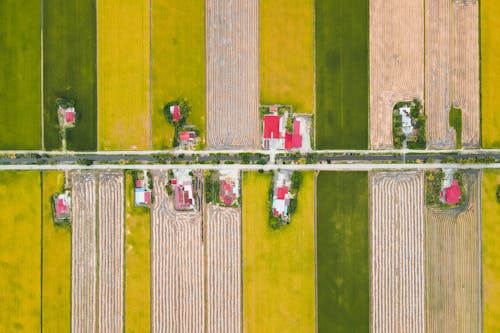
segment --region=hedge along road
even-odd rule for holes
[[[40,29],[40,1],[27,1],[9,0],[0,2],[0,50],[0,105],[0,149],[41,149],[41,118],[40,113],[41,97],[40,88],[41,82],[40,78],[41,56]]]
[[[83,0],[43,0],[43,95],[44,117],[44,141],[46,150],[61,149],[61,141],[59,137],[56,103],[57,97],[71,98],[76,101],[77,122],[76,127],[67,131],[67,146],[69,150],[95,150],[97,146],[96,132],[97,128],[96,119],[97,115],[96,78],[96,8],[95,1]]]
[[[366,172],[320,172],[317,181],[317,203],[329,202],[324,204],[317,205],[317,262],[318,332],[369,332],[369,296],[370,292],[369,261],[368,204],[368,177]]]
[[[316,143],[317,149],[366,149],[368,142],[368,106],[369,102],[368,85],[368,53],[369,5],[367,0],[342,0],[338,1],[322,0],[317,0],[315,9],[316,37]]]

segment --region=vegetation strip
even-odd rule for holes
[[[318,332],[365,332],[369,331],[370,304],[369,299],[370,290],[368,216],[368,177],[366,172],[320,172],[317,181],[317,264]]]
[[[316,64],[316,121],[317,131],[316,140],[318,149],[366,149],[368,142],[368,107],[369,103],[368,86],[368,52],[369,36],[368,32],[369,22],[369,5],[367,0],[343,0],[339,1],[323,0],[317,0],[315,6]]]
[[[44,143],[47,150],[61,149],[61,143],[59,132],[56,99],[60,98],[71,99],[75,101],[76,105],[77,120],[76,127],[67,131],[67,150],[85,151],[97,149],[97,126],[96,121],[97,117],[96,68],[96,9],[95,0],[43,0],[43,77]]]
[[[267,173],[245,172],[243,176],[243,231],[243,326],[245,332],[261,332],[263,327],[272,332],[315,332],[314,225],[314,172],[303,172],[304,178],[298,196],[297,210],[290,224],[278,229],[272,229],[267,222],[268,212],[267,195],[271,180],[271,175]]]
[[[0,224],[2,228],[0,235],[0,289],[2,293],[0,305],[0,332],[7,332],[21,331],[26,332],[38,332],[41,328],[41,241],[41,192],[33,189],[40,186],[40,173],[35,171],[20,172],[16,171],[9,172],[1,171],[0,176],[0,201],[6,204],[0,216]],[[19,199],[13,201],[14,197]]]
[[[312,113],[314,102],[314,62],[313,19],[314,5],[312,0],[268,0],[260,2],[260,104],[291,104],[297,113]]]
[[[52,196],[57,193],[61,193],[64,187],[64,173],[59,171],[46,171],[42,173],[43,189],[42,197],[43,207],[43,230],[42,253],[43,262],[42,273],[42,306],[43,310],[42,319],[42,331],[47,332],[70,332],[71,324],[71,229],[68,224],[54,224],[52,205]]]
[[[2,79],[0,81],[0,104],[2,108],[0,115],[0,149],[41,149],[41,119],[40,115],[41,95],[41,79],[40,75],[41,59],[40,22],[40,1],[24,1],[10,0],[0,2],[0,37],[0,71]]]
[[[102,0],[97,0],[98,12],[98,87],[99,131],[99,149],[109,150],[130,149],[149,149],[151,144],[150,79],[150,1],[123,1],[117,2]]]

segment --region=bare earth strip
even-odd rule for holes
[[[259,140],[259,118],[258,114],[259,98],[259,0],[205,0],[206,51],[207,147],[212,148],[254,148],[258,146]]]
[[[71,322],[71,331],[75,333],[78,332],[87,333],[96,331],[96,259],[96,186],[97,181],[94,173],[76,172],[71,174],[72,186],[72,255]]]
[[[241,214],[240,209],[220,207],[213,205],[208,205],[207,212],[207,301],[208,333],[229,332],[241,332],[241,299],[242,295],[241,286]]]
[[[482,307],[481,303],[481,262],[480,211],[481,195],[480,185],[481,179],[478,171],[471,171],[466,175],[467,202],[464,208],[446,211],[430,208],[426,209],[426,299],[426,332],[481,332]]]
[[[397,102],[418,98],[423,101],[424,85],[424,9],[423,0],[371,0],[370,6],[370,140],[372,149],[386,149],[392,147],[392,109]]]
[[[462,109],[463,117],[463,147],[477,147],[479,143],[480,122],[479,99],[479,47],[478,4],[476,0],[433,0],[426,2],[426,98],[425,103],[427,116],[428,144],[430,148],[455,148],[455,132],[449,125],[449,110],[452,105]]]
[[[201,212],[178,212],[173,207],[173,198],[166,195],[165,187],[168,181],[166,173],[154,172],[153,177],[155,202],[151,211],[152,225],[151,239],[152,243],[152,332],[180,333],[187,332],[204,332],[204,293],[203,260],[202,221]]]
[[[370,174],[370,229],[371,273],[370,285],[371,293],[371,332],[425,332],[424,303],[425,298],[424,279],[424,187],[423,174],[419,172],[378,172]]]
[[[98,323],[99,331],[104,332],[123,332],[123,308],[124,278],[124,179],[123,172],[114,172],[107,172],[99,174],[99,235],[98,239],[99,249],[99,255],[98,278],[99,283],[98,292],[99,296],[98,301]]]

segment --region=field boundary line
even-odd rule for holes
[[[153,0],[149,0],[149,87],[148,91],[149,95],[149,137],[149,143],[148,145],[149,149],[153,149],[153,78],[153,20]]]
[[[100,133],[99,120],[100,116],[99,109],[100,109],[99,104],[99,9],[98,11],[99,4],[99,0],[95,0],[95,17],[96,33],[95,31],[96,37],[96,69],[95,67],[96,75],[96,105],[95,103],[96,111],[96,151],[100,151]]]
[[[44,235],[43,231],[44,227],[44,189],[43,184],[44,172],[43,170],[39,172],[40,182],[40,209],[41,207],[40,216],[40,249],[41,247],[40,256],[40,332],[43,333],[43,275],[44,277],[43,270],[43,258],[44,250],[43,243]]]
[[[40,114],[41,120],[41,146],[42,150],[45,150],[44,137],[44,81],[43,77],[44,71],[44,59],[43,46],[44,48],[43,39],[43,30],[44,32],[43,25],[43,0],[40,0],[40,57],[40,100],[41,116]]]
[[[314,278],[315,300],[315,332],[318,333],[318,316],[319,318],[318,311],[318,278],[317,267],[318,269],[317,260],[317,204],[317,179],[320,171],[315,171],[314,176]]]

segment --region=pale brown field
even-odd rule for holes
[[[99,233],[98,242],[99,246],[98,251],[99,255],[98,278],[98,323],[99,331],[104,332],[123,332],[123,327],[124,261],[124,177],[122,172],[106,172],[99,174],[99,202],[98,215],[99,219],[98,224]]]
[[[439,0],[426,1],[426,42],[425,49],[426,63],[425,74],[426,92],[425,107],[428,118],[427,125],[428,146],[432,148],[455,148],[455,131],[449,125],[449,112],[451,105],[462,109],[463,119],[462,141],[463,147],[475,147],[479,146],[480,121],[479,98],[479,47],[478,4],[476,0],[459,1]]]
[[[411,100],[415,97],[423,101],[424,87],[424,9],[423,0],[371,0],[370,5],[370,136],[371,149],[385,149],[393,147],[392,136],[392,109],[397,102]]]
[[[480,332],[482,324],[481,277],[481,229],[480,214],[481,193],[480,186],[481,180],[479,172],[469,172],[466,177],[467,203],[463,209],[454,209],[445,211],[433,208],[426,208],[425,218],[426,222],[426,332]]]
[[[206,242],[207,250],[207,303],[208,333],[229,332],[241,332],[242,323],[241,308],[241,299],[242,295],[241,284],[241,214],[240,209],[215,206],[210,204],[207,208],[207,238]]]
[[[166,173],[156,172],[153,175],[155,202],[151,211],[152,230],[151,234],[152,254],[151,260],[152,278],[152,331],[173,333],[178,332],[204,332],[204,288],[202,224],[201,211],[187,212],[178,212],[173,207],[173,198],[168,196],[165,189],[168,180]]]
[[[72,190],[72,263],[71,314],[71,331],[86,333],[95,331],[97,318],[96,309],[96,296],[97,285],[96,270],[97,260],[96,237],[96,190],[97,182],[95,173],[76,172],[71,174]]]
[[[425,293],[424,282],[425,275],[424,270],[424,185],[423,174],[419,172],[376,172],[370,174],[370,228],[371,276],[370,280],[371,298],[371,332],[424,332],[425,327],[424,310]]]
[[[205,20],[206,28],[205,32],[206,66],[206,94],[207,144],[208,148],[256,148],[259,144],[259,0],[206,0],[205,5]]]

